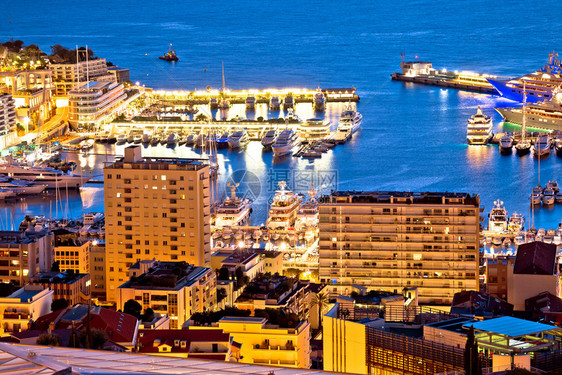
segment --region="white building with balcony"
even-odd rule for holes
[[[51,304],[53,300],[53,291],[49,289],[45,289],[40,285],[28,285],[19,289],[7,297],[0,298],[0,334],[19,332],[26,330],[31,322],[36,320],[41,316],[51,312]]]
[[[94,128],[112,120],[112,116],[120,110],[124,108],[124,101],[127,97],[122,84],[111,82],[99,82],[91,81],[74,87],[69,93],[69,123],[76,128],[81,129]]]

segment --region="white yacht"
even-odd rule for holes
[[[467,130],[467,140],[469,145],[485,145],[491,140],[492,136],[492,131],[493,125],[491,117],[483,114],[479,106],[476,114],[471,116],[468,121]]]
[[[263,138],[262,137],[261,143],[263,147],[271,147],[275,142],[278,135],[278,131],[276,127],[275,129],[269,130],[268,130]]]
[[[540,205],[542,200],[543,190],[543,188],[539,185],[537,185],[537,186],[533,188],[532,193],[530,198],[532,206],[536,205]]]
[[[330,121],[313,118],[314,119],[309,119],[304,122],[298,125],[298,134],[300,139],[304,142],[310,142],[323,140],[326,136],[330,135],[331,125]]]
[[[325,96],[319,86],[315,93],[313,99],[313,106],[314,110],[318,112],[322,112],[325,111],[325,100],[326,102]]]
[[[15,197],[16,195],[14,191],[5,189],[0,189],[0,199],[6,199]]]
[[[490,212],[489,217],[488,230],[494,232],[505,232],[508,228],[508,214],[506,210],[503,206],[503,201],[498,200],[494,201],[494,206]]]
[[[48,189],[58,188],[65,189],[63,188],[77,189],[79,188],[90,179],[90,177],[66,173],[53,168],[43,167],[32,167],[13,164],[6,164],[4,165],[0,165],[0,175],[4,175],[16,179],[36,182],[37,183],[46,185]]]
[[[275,141],[271,146],[275,156],[281,156],[293,153],[298,146],[300,145],[300,141],[297,133],[290,129],[285,129],[278,135]]]
[[[125,144],[127,141],[127,135],[125,134],[119,134],[116,139],[116,144],[119,145]]]
[[[236,129],[230,134],[228,138],[228,142],[229,148],[234,149],[242,147],[248,143],[249,143],[249,136],[246,130],[244,129]]]
[[[508,133],[505,133],[501,138],[499,142],[499,149],[501,153],[510,153],[512,152],[514,140],[512,135]]]
[[[91,212],[83,215],[83,224],[86,225],[93,225],[98,223],[102,221],[105,217],[104,213],[95,212]]]
[[[279,97],[277,96],[272,96],[269,103],[269,110],[272,111],[276,111],[280,110],[280,104]]]
[[[143,133],[142,138],[142,143],[145,144],[145,145],[150,143],[150,135],[147,133]]]
[[[170,147],[175,147],[177,143],[178,138],[177,137],[176,133],[173,133],[169,134],[166,140],[167,146]]]
[[[520,214],[516,212],[515,212],[510,216],[508,224],[508,231],[512,233],[518,233],[522,231],[523,231],[524,227],[525,221],[524,217]]]
[[[293,193],[293,192],[287,189],[287,183],[284,181],[279,181],[279,190],[277,190],[269,210],[269,216],[267,220],[267,227],[272,230],[279,229],[285,230],[294,227],[297,215],[302,201],[302,197]]]
[[[294,106],[294,99],[292,95],[289,95],[285,96],[283,103],[284,110],[292,109]]]
[[[314,188],[314,184],[312,183],[311,189],[308,191],[309,199],[302,203],[298,212],[295,225],[295,230],[302,231],[308,228],[317,228],[319,221],[319,214],[317,196],[317,192]]]
[[[560,191],[559,186],[556,180],[549,180],[547,184],[546,185],[547,190],[549,188],[553,190],[556,193]]]
[[[543,134],[545,135],[539,135],[536,139],[533,148],[534,155],[538,157],[550,154],[551,150],[552,141],[549,135]]]
[[[337,129],[339,131],[345,132],[349,132],[353,133],[360,129],[362,121],[362,115],[357,111],[353,109],[351,105],[348,105],[341,115]]]
[[[243,199],[236,196],[236,188],[240,185],[237,183],[227,183],[231,191],[231,196],[226,198],[223,203],[216,207],[215,228],[222,228],[225,226],[230,226],[228,227],[243,225],[247,224],[248,219],[251,213],[251,201],[246,198]]]
[[[2,178],[0,181],[0,189],[5,190],[10,190],[14,192],[17,196],[24,195],[34,195],[39,194],[44,191],[47,187],[47,185],[25,180],[16,180],[8,178]]]
[[[551,188],[546,188],[543,193],[542,202],[544,206],[547,206],[554,205],[555,201],[555,193],[553,189]]]
[[[135,144],[139,144],[141,143],[143,139],[143,135],[141,134],[135,134],[133,138],[133,143]]]

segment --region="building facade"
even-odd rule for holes
[[[116,301],[116,289],[127,280],[128,269],[135,261],[156,259],[162,261],[185,261],[196,266],[210,266],[210,202],[209,167],[205,161],[194,159],[160,158],[141,158],[141,146],[125,148],[125,157],[112,163],[107,163],[104,169],[104,180],[106,237],[106,285],[108,301]]]
[[[361,192],[335,192],[320,199],[319,208],[320,215],[319,266],[320,281],[329,285],[331,295],[350,294],[353,284],[372,290],[388,291],[398,293],[405,288],[418,287],[419,304],[436,304],[449,305],[455,293],[462,290],[479,290],[479,197],[458,193]]]
[[[53,300],[64,299],[68,301],[70,306],[80,303],[85,300],[90,296],[91,285],[90,276],[89,274],[68,272],[45,272],[40,274],[29,284],[42,286],[45,289],[49,289],[53,291]]]
[[[86,61],[81,61],[76,64],[66,63],[50,63],[49,66],[52,72],[52,77],[55,87],[55,96],[67,96],[70,90],[80,82],[86,82],[86,80],[104,82],[116,82],[115,75],[109,73],[106,61],[103,57]]]
[[[15,143],[17,137],[16,128],[16,117],[15,104],[12,95],[8,94],[1,94],[0,97],[0,150],[8,147]]]
[[[83,240],[76,238],[68,238],[62,239],[56,238],[55,243],[55,261],[59,262],[59,267],[60,271],[64,271],[71,270],[76,273],[90,273],[90,255],[91,241]]]
[[[127,97],[122,84],[111,82],[100,82],[90,81],[75,87],[69,91],[69,123],[77,129],[94,129],[111,120],[113,115],[117,113],[123,106],[123,102]]]
[[[196,267],[183,262],[157,262],[149,272],[133,278],[117,288],[117,305],[119,309],[123,309],[126,302],[131,299],[135,300],[142,306],[143,310],[150,308],[156,313],[169,315],[170,320],[170,329],[179,329],[196,312],[213,311],[217,303],[216,292],[216,273],[208,267]]]
[[[92,243],[90,249],[90,256],[89,254],[90,264],[91,290],[92,297],[96,298],[99,300],[106,301],[106,291],[105,278],[106,274],[105,267],[105,254],[106,250],[105,243]]]
[[[7,297],[0,297],[0,334],[7,333],[18,332],[28,329],[29,323],[50,312],[51,306],[53,299],[53,291],[36,285],[28,285],[19,289]]]

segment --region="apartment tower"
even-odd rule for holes
[[[319,204],[320,226],[320,282],[328,284],[331,295],[350,294],[354,285],[368,289],[401,293],[404,288],[418,287],[419,304],[450,305],[455,293],[464,290],[479,290],[479,197],[461,193],[362,192],[341,191],[322,197]]]
[[[161,158],[142,158],[140,146],[132,146],[125,149],[125,155],[114,162],[106,163],[104,170],[104,182],[106,222],[106,288],[108,301],[116,301],[116,292],[118,287],[128,280],[128,268],[137,261],[155,259],[161,261],[185,261],[196,266],[210,266],[210,204],[209,165],[201,159]]]

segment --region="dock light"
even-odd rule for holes
[[[238,243],[238,247],[241,248],[243,248],[245,245],[244,241],[239,241]]]
[[[137,86],[141,85],[140,84],[139,80],[138,82],[137,80],[135,84],[137,85],[135,86]]]

